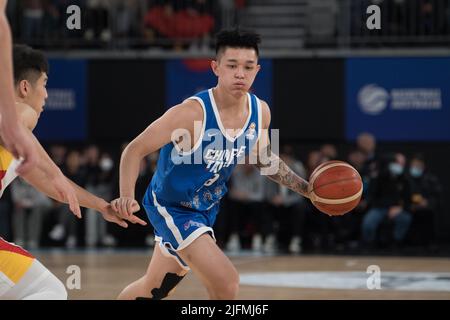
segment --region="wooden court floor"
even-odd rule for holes
[[[50,252],[36,253],[37,258],[61,279],[65,284],[71,275],[66,273],[69,266],[74,265],[80,268],[80,289],[68,290],[70,299],[114,299],[125,286],[140,277],[145,272],[152,251],[121,251],[119,252],[91,252],[55,253]],[[233,263],[242,277],[254,273],[264,273],[270,278],[270,272],[331,272],[354,271],[366,273],[368,266],[373,265],[379,266],[382,275],[386,272],[418,272],[429,274],[434,272],[441,273],[449,273],[446,279],[450,282],[450,258],[394,257],[330,256],[307,255],[291,256],[264,256],[240,255],[230,257]],[[281,299],[285,300],[334,299],[450,299],[450,288],[443,290],[385,290],[370,290],[366,288],[352,289],[333,289],[317,287],[301,288],[297,287],[269,286],[262,284],[241,284],[240,288],[239,299]],[[207,293],[195,275],[190,272],[183,280],[169,299],[208,299]]]

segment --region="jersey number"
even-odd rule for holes
[[[215,182],[217,181],[220,175],[221,174],[216,173],[211,179],[207,180],[204,184],[204,186],[210,186]]]

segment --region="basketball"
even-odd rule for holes
[[[337,216],[342,215],[350,211],[356,207],[360,201],[363,189],[362,180],[358,171],[349,164],[342,161],[327,161],[316,168],[311,175],[309,180],[311,200],[315,207],[322,212],[332,216]]]

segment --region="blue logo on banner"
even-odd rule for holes
[[[185,99],[203,90],[216,86],[217,82],[217,78],[212,71],[210,65],[211,59],[177,59],[175,60],[169,60],[166,65],[166,99],[167,107],[171,107],[180,103]],[[260,59],[259,62],[261,68],[253,84],[252,93],[264,100],[271,106],[272,96],[272,60],[268,59]]]
[[[441,141],[450,140],[450,58],[354,58],[346,60],[346,138],[353,141],[360,132],[372,132],[379,140],[390,141]]]
[[[50,59],[49,62],[50,67],[48,85],[47,84],[48,98],[44,110],[40,117],[38,124],[34,132],[39,139],[46,140],[56,140],[60,141],[65,140],[84,140],[87,136],[87,123],[85,107],[86,103],[86,60],[80,60]]]

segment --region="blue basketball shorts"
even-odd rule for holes
[[[173,206],[162,206],[158,201],[154,192],[152,190],[152,199],[145,199],[143,204],[150,222],[154,228],[155,234],[155,240],[160,247],[164,255],[175,259],[184,270],[189,270],[188,266],[177,253],[177,251],[184,249],[200,236],[205,233],[209,233],[215,241],[214,232],[212,228],[218,209],[214,208],[205,213],[186,208]]]

